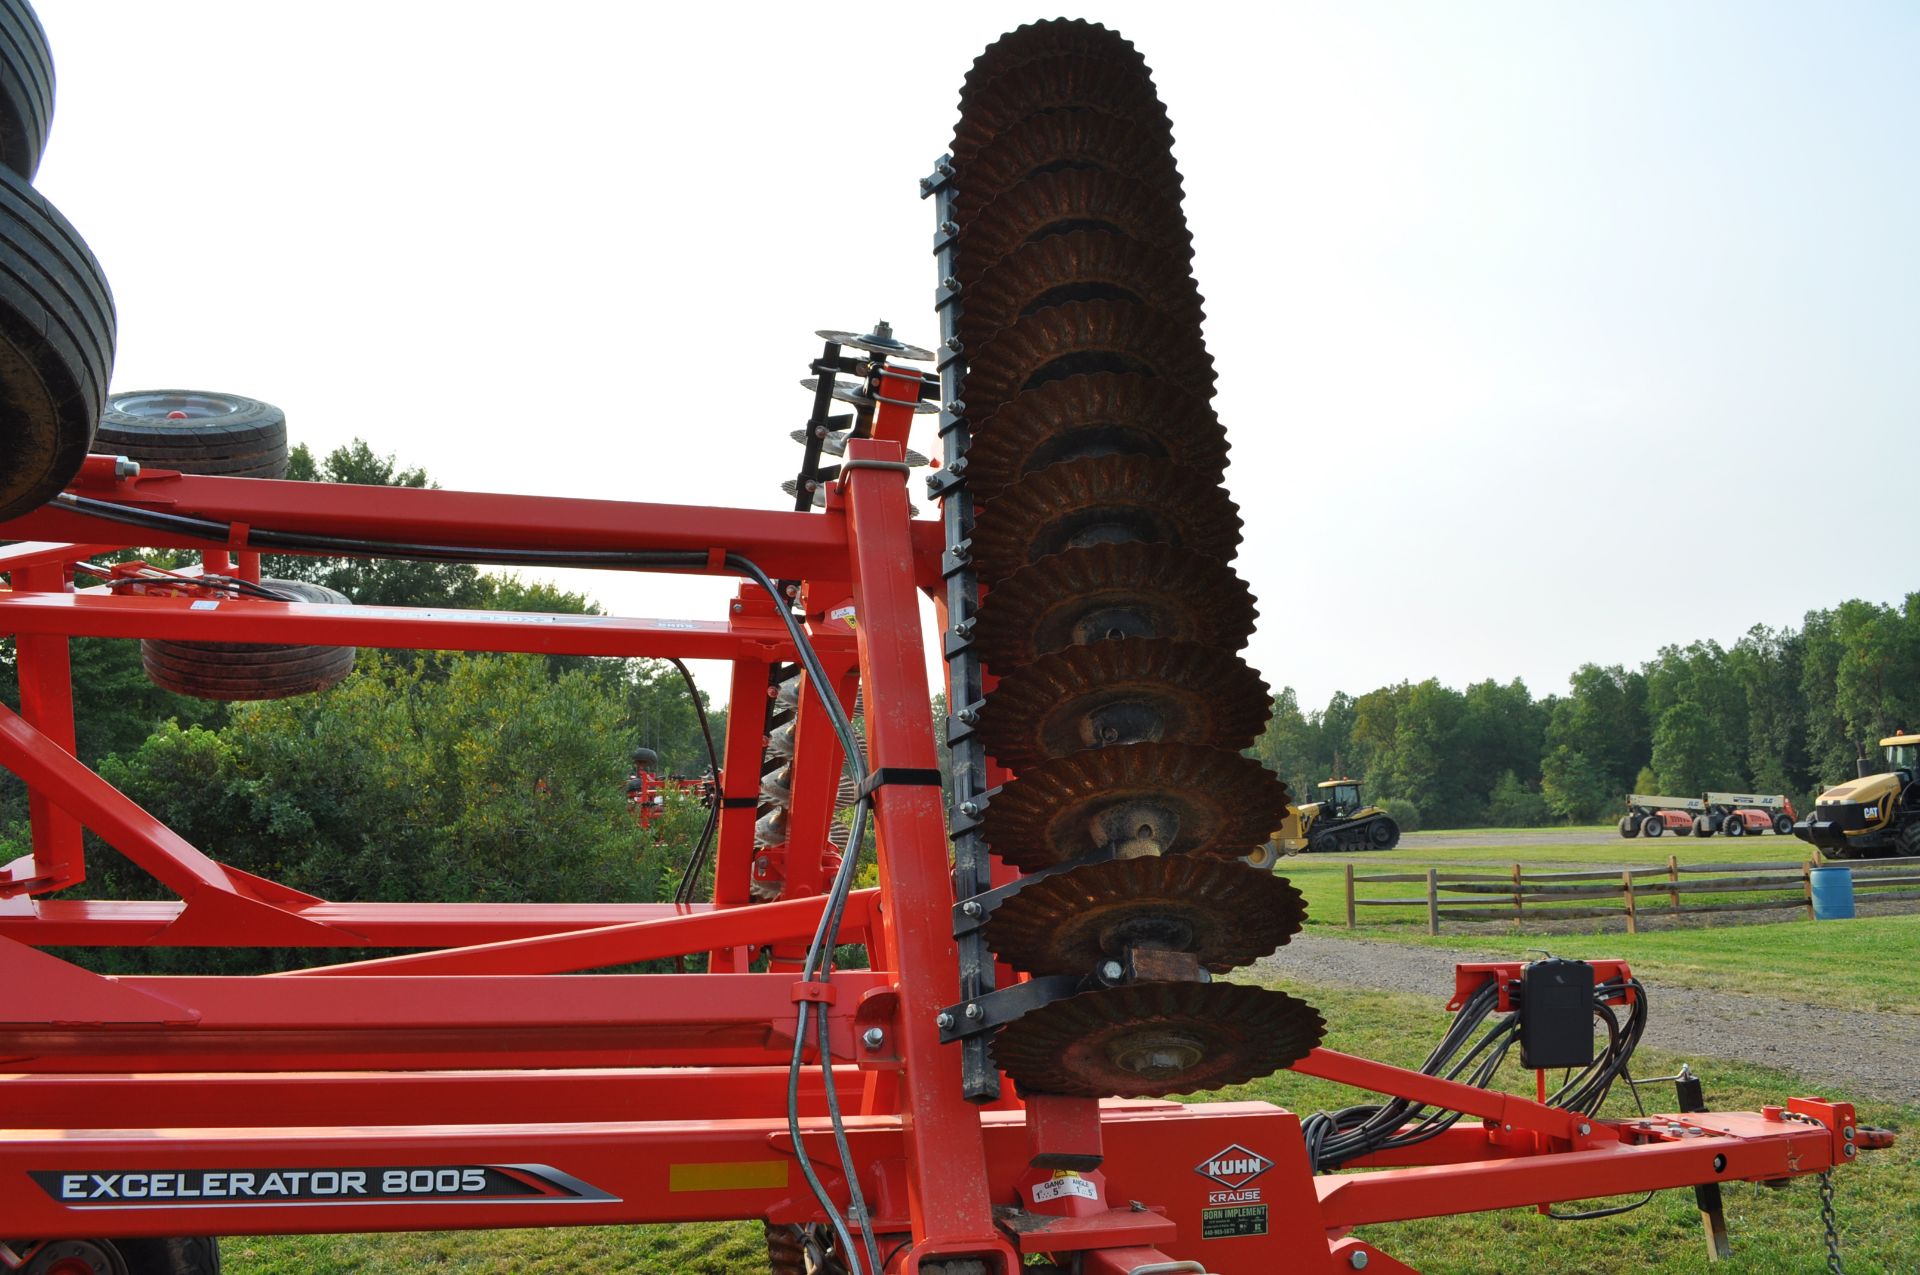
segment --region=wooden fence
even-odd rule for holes
[[[1811,868],[1819,865],[1801,862],[1683,865],[1671,856],[1665,866],[1532,872],[1515,863],[1509,871],[1429,869],[1419,872],[1357,873],[1351,863],[1345,869],[1346,926],[1354,928],[1358,909],[1371,907],[1424,908],[1429,934],[1438,934],[1441,921],[1513,923],[1623,917],[1629,932],[1637,932],[1641,915],[1690,915],[1804,908],[1810,920],[1813,915]],[[1920,899],[1920,885],[1920,861],[1851,867],[1855,897],[1868,902]],[[1389,884],[1425,886],[1423,895],[1370,898],[1357,897],[1357,886]],[[1732,901],[1712,901],[1715,896],[1745,896]]]

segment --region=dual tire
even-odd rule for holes
[[[30,183],[47,140],[53,109],[53,67],[45,35],[26,0],[0,0],[0,382],[7,392],[0,399],[0,521],[30,511],[49,500],[74,477],[89,450],[106,398],[115,347],[116,314],[104,272],[78,232]]]

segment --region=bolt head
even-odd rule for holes
[[[978,718],[978,713],[970,708],[958,710],[956,715],[958,719],[964,723],[971,724],[976,722]]]
[[[964,1013],[969,1020],[978,1020],[983,1017],[983,1012],[977,1003],[970,1003],[965,1006]]]
[[[960,805],[960,810],[963,815],[969,817],[978,816],[980,808],[977,802],[965,802]]]
[[[945,1030],[952,1028],[955,1020],[950,1013],[942,1012],[936,1016],[936,1024],[940,1029]]]
[[[1357,1270],[1364,1269],[1369,1265],[1370,1257],[1368,1253],[1357,1249],[1350,1255],[1349,1262],[1350,1267]]]
[[[960,290],[960,283],[956,277],[950,276],[943,278],[941,286],[949,291],[956,292]]]
[[[1576,1129],[1581,1136],[1591,1135],[1592,1127],[1590,1123],[1586,1122],[1581,1122]]]
[[[738,601],[731,603],[731,611],[736,614],[744,612],[744,604]]]
[[[968,900],[962,907],[963,914],[972,918],[977,918],[981,916],[983,912],[982,906],[976,901]]]
[[[1111,981],[1117,981],[1123,978],[1125,973],[1124,965],[1117,960],[1107,960],[1102,965],[1101,970],[1102,976]]]
[[[948,338],[945,343],[946,348],[950,351],[955,352],[960,352],[963,348],[963,343],[958,336]]]
[[[964,400],[947,400],[943,406],[950,415],[959,416],[965,414],[966,406]]]
[[[885,1041],[885,1033],[880,1027],[870,1027],[863,1033],[862,1040],[867,1049],[876,1051],[881,1048]]]

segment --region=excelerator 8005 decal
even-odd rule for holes
[[[521,1164],[157,1170],[40,1170],[29,1174],[55,1201],[80,1209],[110,1209],[253,1206],[277,1204],[336,1204],[448,1202],[508,1198],[521,1202],[618,1202],[616,1197],[547,1165]]]

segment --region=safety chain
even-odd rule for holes
[[[1844,1267],[1840,1252],[1836,1210],[1834,1203],[1835,1191],[1832,1179],[1832,1167],[1820,1173],[1821,1213],[1827,1251],[1827,1269],[1830,1275],[1844,1275]],[[1822,1120],[1801,1113],[1788,1111],[1784,1115],[1784,1119],[1811,1125],[1826,1130],[1827,1126]]]
[[[1827,1268],[1831,1275],[1844,1275],[1844,1269],[1840,1253],[1836,1214],[1834,1202],[1835,1193],[1832,1177],[1832,1168],[1820,1173],[1820,1190],[1822,1220],[1824,1225],[1827,1251]]]

